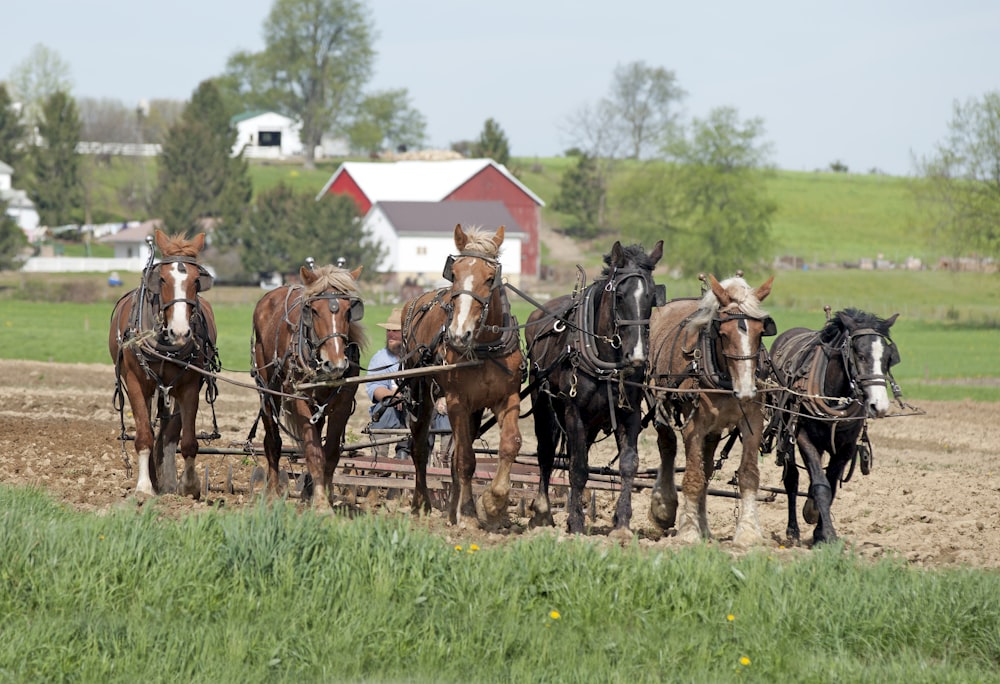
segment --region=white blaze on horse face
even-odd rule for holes
[[[639,326],[635,324],[635,344],[628,358],[633,364],[644,363],[646,359],[647,351],[644,345],[643,335]],[[641,279],[637,279],[637,284],[632,294],[635,301],[635,309],[637,316],[641,317],[643,311],[642,306],[643,299],[645,295],[645,284]]]
[[[866,385],[864,389],[867,406],[869,414],[879,417],[884,416],[888,411],[890,404],[885,382],[877,384]],[[873,336],[870,351],[871,357],[869,361],[872,374],[881,374],[881,360],[885,351],[881,338]]]
[[[470,294],[463,293],[457,297],[457,304],[451,332],[453,340],[461,340],[467,337],[471,340],[471,338],[475,331],[475,320],[471,311],[474,300]],[[470,274],[465,277],[461,283],[460,288],[467,292],[471,292],[474,284],[474,277]]]
[[[186,297],[186,285],[188,277],[197,277],[197,270],[192,266],[188,266],[182,271],[182,265],[174,262],[170,267],[170,271],[173,278],[173,293],[171,298],[173,303],[170,309],[170,316],[166,323],[167,330],[172,338],[176,340],[186,339],[191,333],[190,326],[190,319]]]
[[[733,387],[734,393],[738,399],[751,399],[755,397],[756,391],[755,368],[755,356],[751,357],[752,351],[749,327],[742,320],[737,322],[737,331],[739,342],[739,355],[741,359],[735,361],[736,373],[733,374]]]
[[[342,346],[342,339],[340,335],[347,336],[348,330],[339,330],[338,325],[337,316],[332,312],[330,312],[331,337],[323,345],[320,351],[320,357],[332,370],[342,372],[347,368],[348,362]],[[334,353],[331,359],[331,354],[328,349],[330,344],[334,345]],[[342,308],[347,302],[338,302]]]

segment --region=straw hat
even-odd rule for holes
[[[377,323],[377,325],[387,330],[393,330],[397,331],[401,330],[401,316],[402,308],[393,308],[388,319],[385,323]]]

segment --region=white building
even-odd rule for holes
[[[237,130],[237,138],[232,151],[234,156],[243,150],[244,157],[251,158],[280,159],[303,155],[303,145],[300,138],[301,124],[293,119],[273,111],[264,110],[246,111],[231,118],[231,123]]]
[[[12,178],[14,171],[12,167],[0,160],[0,200],[7,204],[6,214],[12,217],[25,233],[31,243],[40,239],[39,230],[39,216],[32,201],[28,196],[26,191],[15,189],[12,184]]]

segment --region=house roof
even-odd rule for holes
[[[274,114],[290,120],[290,118],[274,110],[266,109],[259,109],[255,110],[249,110],[236,115],[232,116],[229,123],[232,125],[267,114]]]
[[[501,201],[461,201],[439,202],[397,201],[385,201],[374,204],[369,213],[380,208],[399,234],[412,233],[439,234],[443,236],[451,236],[457,223],[467,228],[474,225],[492,230],[505,225],[505,236],[524,236],[524,231]]]
[[[146,237],[152,235],[155,229],[161,226],[162,222],[160,219],[152,219],[127,227],[113,234],[103,238],[101,242],[110,243],[140,243],[144,241]]]
[[[13,175],[14,169],[10,166],[1,160],[0,161],[0,174]]]
[[[373,204],[384,201],[412,201],[439,202],[485,168],[493,166],[541,207],[545,203],[508,171],[505,166],[487,158],[477,159],[444,160],[440,161],[407,160],[390,163],[366,162],[345,162],[337,169],[315,198],[320,201],[341,174],[348,173]]]

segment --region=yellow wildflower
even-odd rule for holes
[[[555,610],[552,610],[549,615],[549,616],[552,620],[556,620],[560,619],[561,616],[559,612]]]

